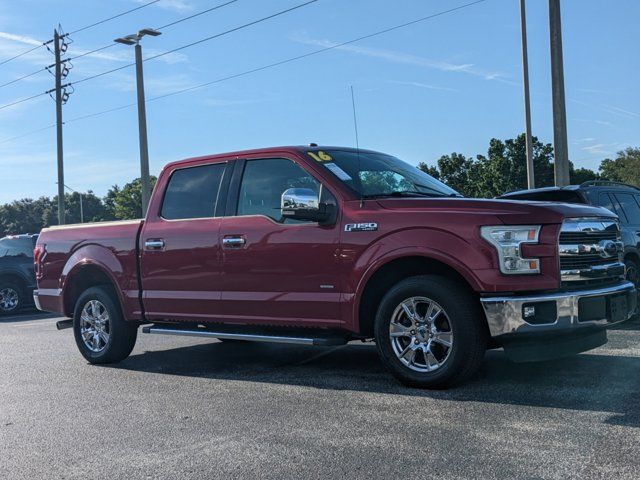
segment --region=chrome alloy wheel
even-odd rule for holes
[[[453,332],[449,318],[443,308],[431,299],[424,297],[412,297],[405,300],[394,310],[389,329],[389,335],[393,350],[400,362],[407,367],[417,372],[432,372],[443,366],[449,357],[453,346]]]
[[[104,304],[97,300],[90,300],[83,308],[80,319],[80,331],[82,339],[86,347],[93,352],[98,353],[102,351],[108,343],[110,335],[110,321],[108,312]]]
[[[19,296],[18,292],[14,289],[10,287],[0,289],[0,310],[6,312],[10,312],[14,310],[18,307],[19,303]]]

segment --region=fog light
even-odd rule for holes
[[[523,309],[523,317],[526,319],[535,317],[536,313],[536,311],[535,306],[525,306]]]

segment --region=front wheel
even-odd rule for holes
[[[375,335],[378,352],[385,365],[400,381],[409,386],[434,389],[447,388],[465,380],[474,374],[480,366],[487,347],[487,334],[476,301],[464,287],[445,277],[426,275],[408,278],[396,285],[384,296],[377,313],[375,323]]]
[[[137,337],[137,324],[125,321],[114,293],[110,287],[92,287],[85,291],[77,301],[74,311],[73,325],[75,341],[83,357],[93,364],[117,363],[129,356],[134,347]]]

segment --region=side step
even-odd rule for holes
[[[267,342],[319,346],[334,346],[347,344],[350,338],[347,333],[332,331],[323,331],[311,329],[255,328],[245,326],[217,325],[208,327],[194,326],[187,328],[174,324],[159,324],[143,327],[142,332],[149,334],[158,334],[184,336],[207,337],[221,339],[241,340],[259,342]]]
[[[64,320],[61,320],[56,322],[56,326],[57,330],[62,330],[70,328],[74,327],[73,326],[73,319],[68,319]]]

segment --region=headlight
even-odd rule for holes
[[[527,243],[537,243],[541,226],[483,226],[481,229],[481,236],[495,247],[498,253],[500,271],[505,274],[535,274],[540,273],[540,263],[539,259],[527,259],[522,257],[521,252],[521,245]]]

